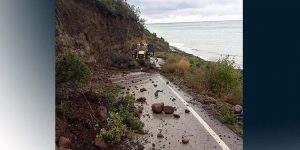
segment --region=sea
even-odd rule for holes
[[[191,22],[162,23],[157,23],[145,24],[151,33],[156,33],[158,37],[162,37],[169,42],[170,46],[173,46],[181,50],[199,57],[206,60],[212,61],[216,61],[229,55],[229,59],[234,60],[237,68],[243,68],[243,20],[236,20],[234,21],[213,21]]]

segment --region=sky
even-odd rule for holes
[[[243,0],[127,0],[128,4],[133,4],[140,8],[142,18],[146,19],[146,23],[157,23],[178,22],[182,22],[205,21],[209,21],[232,20],[243,20]]]

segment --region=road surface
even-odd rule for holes
[[[141,119],[145,124],[144,130],[148,131],[148,133],[144,135],[138,135],[136,140],[142,143],[146,150],[154,149],[169,150],[217,150],[224,149],[239,150],[243,148],[243,140],[232,131],[210,115],[202,108],[200,103],[196,105],[189,103],[193,98],[178,88],[177,86],[170,82],[167,85],[167,79],[158,73],[134,72],[136,73],[117,75],[110,79],[114,82],[124,87],[125,87],[124,92],[129,92],[129,94],[134,94],[136,98],[142,97],[146,97],[146,103],[136,103],[135,105],[144,107],[141,117]],[[176,118],[171,114],[155,114],[152,112],[151,105],[158,102],[164,102],[165,105],[176,107],[175,114],[179,114],[181,118]],[[188,144],[182,144],[182,136],[190,140]],[[157,90],[161,90],[164,92],[159,92],[157,98],[154,94]],[[159,133],[163,134],[163,138],[158,138],[157,135]],[[140,92],[140,88],[144,88],[148,91]],[[190,110],[190,113],[185,113],[185,109]],[[154,86],[155,83],[158,86]]]

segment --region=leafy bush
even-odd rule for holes
[[[229,57],[225,57],[227,58],[221,59],[216,63],[211,63],[211,64],[206,72],[206,81],[205,86],[209,89],[214,93],[221,96],[228,95],[231,91],[235,89],[240,88],[239,84],[240,86],[242,81],[240,73],[234,67],[234,62],[233,60],[229,60]]]
[[[109,114],[108,123],[109,129],[101,129],[100,134],[105,141],[109,144],[114,144],[120,142],[122,137],[126,135],[127,130],[125,125],[122,123],[122,119],[119,113],[111,112]]]
[[[131,130],[135,130],[140,132],[143,130],[144,124],[140,121],[138,117],[135,116],[133,111],[132,109],[134,106],[135,98],[131,96],[125,96],[127,97],[123,97],[122,102],[116,107],[112,109],[111,110],[109,114],[108,123],[108,128],[106,129],[101,129],[100,134],[105,141],[110,144],[114,144],[120,141],[122,137],[128,136]]]
[[[105,87],[100,93],[101,98],[105,100],[106,103],[110,105],[110,104],[114,102],[118,96],[121,90],[120,86],[116,85],[110,85],[112,86]]]
[[[91,72],[88,66],[86,65],[81,57],[73,51],[69,50],[71,51],[64,52],[64,53],[57,56],[56,61],[56,83],[59,84],[68,82],[77,83],[81,83],[87,81],[91,74]]]

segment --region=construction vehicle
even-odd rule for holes
[[[154,54],[154,49],[152,44],[150,44],[148,45],[145,41],[141,41],[140,43],[135,46],[136,47],[133,51],[133,56],[136,60],[138,62],[141,64],[144,64],[150,61],[150,56],[151,58]]]

